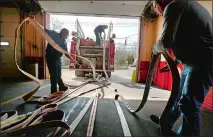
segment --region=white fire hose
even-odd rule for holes
[[[105,74],[106,79],[110,78],[109,77],[106,71],[105,59],[106,53],[106,36],[104,34],[104,38],[103,49],[103,70]]]
[[[50,45],[58,51],[64,54],[66,54],[70,55],[70,54],[70,53],[61,48],[49,35],[45,32],[43,27],[37,22],[29,17],[26,18],[26,19],[22,21],[20,25],[18,27],[16,31],[16,37],[14,49],[14,56],[17,68],[25,75],[29,77],[33,80],[39,83],[40,84],[41,84],[40,80],[36,78],[30,74],[26,72],[21,69],[20,68],[17,63],[16,53],[17,41],[18,33],[20,28],[24,22],[29,21],[36,29],[40,34],[44,38],[50,43]],[[81,56],[76,55],[72,54],[71,55],[72,55],[76,56],[85,60],[89,62],[93,72],[93,79],[95,80],[96,76],[95,78],[95,68],[90,60],[88,60],[88,59]]]
[[[17,43],[18,39],[17,39],[19,35],[19,30],[21,26],[22,26],[24,22],[29,21],[35,28],[40,34],[43,38],[44,38],[49,42],[51,46],[61,53],[70,55],[70,54],[70,53],[61,48],[44,30],[44,27],[42,26],[37,22],[29,17],[27,17],[27,18],[23,20],[17,28],[16,30],[15,37],[16,35],[15,40],[14,53],[14,57],[15,63],[19,71],[25,75],[26,76],[37,82],[39,85],[36,89],[29,93],[28,94],[28,95],[23,96],[23,98],[25,101],[29,99],[40,87],[40,86],[42,83],[42,81],[41,81],[37,78],[21,69],[17,63],[17,56],[16,58],[17,52],[16,54],[17,47]],[[83,59],[89,62],[92,69],[93,75],[93,81],[99,81],[96,78],[96,72],[95,68],[90,60],[81,56],[73,54],[71,54],[75,56]],[[105,67],[105,43],[104,46],[104,53],[103,68],[106,75],[108,76],[107,74],[104,65]],[[103,82],[102,83],[103,85]]]

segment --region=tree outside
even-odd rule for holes
[[[63,28],[64,24],[64,22],[60,21],[57,17],[51,16],[50,17],[50,30],[53,30],[59,33],[62,28]],[[62,66],[63,69],[68,69],[69,67],[69,59],[63,55],[61,58]],[[66,43],[69,44],[69,42]],[[68,44],[67,46],[69,46]]]
[[[134,56],[133,55],[129,55],[126,60],[128,61],[128,65],[131,65],[134,61]]]
[[[134,61],[134,60],[136,57],[136,51],[137,43],[135,42],[131,43],[129,43],[126,45],[123,43],[116,43],[115,59],[115,65],[116,69],[127,69],[129,65],[131,65]]]
[[[56,31],[57,32],[61,32],[59,31],[63,28],[64,22],[60,21],[58,18],[51,16],[50,17],[50,29]]]

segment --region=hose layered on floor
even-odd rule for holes
[[[30,74],[21,69],[17,63],[16,53],[17,43],[18,39],[17,39],[19,35],[19,30],[21,26],[22,26],[24,22],[29,21],[35,28],[40,34],[42,36],[50,43],[50,45],[58,51],[64,54],[71,54],[60,47],[49,35],[45,32],[43,28],[39,23],[34,20],[30,19],[32,18],[27,17],[27,18],[23,20],[17,28],[16,30],[15,37],[14,55],[14,57],[15,63],[19,71],[23,73],[26,76],[30,78],[36,82],[38,83],[38,87],[32,91],[31,91],[23,96],[23,99],[26,101],[30,100],[32,96],[37,92],[40,87],[40,86],[42,83],[41,81]],[[90,60],[88,60],[88,59],[78,55],[74,55],[74,56],[81,58],[89,62],[93,72],[93,79],[94,81],[96,77],[95,74],[95,68]],[[59,99],[63,98],[69,95],[70,94],[69,90],[68,93],[63,94],[60,96],[59,94],[59,97],[54,97],[54,101],[58,100]],[[104,48],[103,53],[105,54],[106,47],[105,43],[106,44],[104,40]],[[80,85],[71,85],[71,86],[76,88],[82,86]],[[106,75],[105,65],[103,65],[104,67],[104,72]],[[105,57],[104,55],[103,62],[104,64],[105,62]],[[84,85],[88,83],[89,82],[86,82],[81,85]]]
[[[83,95],[87,93],[89,93],[93,91],[101,88],[105,86],[102,85],[101,87],[101,85],[97,87],[84,92],[80,93],[75,96],[71,97],[67,97],[66,99],[58,100],[45,105],[32,112],[28,112],[28,113],[17,116],[12,116],[2,122],[1,120],[1,130],[0,135],[5,135],[3,136],[9,135],[13,135],[17,134],[30,132],[33,128],[43,128],[44,126],[51,127],[57,127],[55,130],[48,135],[48,136],[52,135],[51,136],[55,135],[59,132],[60,128],[64,128],[67,130],[66,133],[70,133],[68,131],[71,129],[68,129],[66,124],[64,121],[64,119],[60,121],[52,119],[50,119],[47,123],[46,121],[42,121],[44,116],[46,116],[46,114],[50,112],[58,114],[54,111],[60,111],[58,110],[57,109],[58,105],[60,105],[70,100]],[[3,116],[7,113],[15,113],[10,111],[8,112],[3,112],[2,111],[1,116]],[[46,118],[48,118],[49,115],[48,114]],[[57,114],[55,118],[58,118]],[[77,90],[76,88],[75,92]]]
[[[135,113],[139,111],[143,108],[147,101],[149,93],[150,87],[151,86],[153,77],[157,62],[160,56],[160,54],[157,55],[153,55],[149,70],[149,71],[144,92],[141,102],[138,108],[134,109],[130,106],[123,96],[122,96],[117,93],[117,89],[110,88],[107,83],[107,82],[111,83],[108,80],[104,81],[98,81],[95,77],[95,69],[91,62],[87,59],[77,55],[75,55],[90,62],[93,72],[93,80],[91,81],[86,82],[78,86],[77,87],[74,91],[75,91],[84,86],[88,84],[93,82],[97,82],[101,83],[98,88],[106,87],[112,90],[116,93],[115,98],[117,101],[119,97],[121,100],[125,105],[127,108],[131,113]],[[36,89],[25,95],[23,98],[26,101],[30,99],[40,87],[41,83],[42,82],[30,74],[26,72],[21,69],[20,68],[17,63],[16,53],[17,39],[18,35],[18,31],[20,27],[24,22],[29,21],[33,24],[36,29],[56,50],[65,54],[70,54],[61,48],[47,35],[39,24],[35,21],[30,19],[31,18],[26,18],[19,26],[16,31],[16,36],[14,53],[14,57],[16,65],[19,71],[23,73],[25,75],[38,83],[39,85]],[[26,119],[22,118],[19,122],[21,121],[21,123],[20,123],[9,130],[2,131],[1,134],[4,134],[12,132],[15,133],[16,131],[19,132],[26,130],[34,125],[38,124],[39,125],[38,123],[42,123],[42,116],[41,116],[31,125],[29,125],[30,121],[32,121],[37,115],[41,110],[42,108],[46,108],[48,105],[52,105],[54,104],[58,105],[61,102],[72,93],[74,93],[72,91],[68,91],[58,97],[52,99],[54,100],[49,100],[46,105],[45,105],[38,109],[33,112],[31,112],[29,117],[28,118],[26,114]],[[163,53],[164,56],[168,63],[172,73],[173,83],[172,91],[168,102],[163,112],[162,117],[166,116],[168,111],[170,110],[173,103],[177,95],[177,93],[179,86],[179,75],[176,66],[172,60],[168,53]],[[59,121],[58,122],[56,121],[51,124],[50,125],[51,121],[43,124],[45,125],[53,126],[58,124],[58,127],[63,127],[63,122]],[[91,90],[84,93],[80,94],[79,95],[79,96],[86,93],[93,91],[94,90]],[[106,71],[104,68],[104,73],[106,73]],[[42,124],[39,126],[37,127],[42,127]],[[105,69],[105,65],[103,65],[104,67]],[[104,58],[105,60],[105,55]]]
[[[23,98],[26,102],[27,101],[37,92],[40,87],[40,86],[42,83],[41,81],[30,74],[21,69],[17,63],[16,52],[18,38],[19,34],[19,30],[21,26],[22,26],[24,22],[29,21],[36,29],[40,34],[44,38],[50,43],[50,45],[58,51],[64,54],[69,54],[67,55],[71,54],[69,53],[63,49],[48,35],[44,30],[39,23],[34,20],[30,19],[32,18],[27,17],[26,19],[22,21],[18,27],[17,27],[15,35],[15,40],[14,53],[14,57],[15,63],[19,71],[26,76],[38,83],[40,85],[37,88],[30,92],[24,95]],[[91,61],[86,58],[82,57],[83,56],[73,55],[76,56],[85,60],[89,62],[91,67],[92,67],[93,73],[93,78],[95,81],[95,69]]]
[[[55,121],[53,118],[51,121],[47,122],[42,122],[43,118],[43,115],[37,116],[42,112],[45,108],[45,114],[49,112],[48,111],[57,113],[56,112],[55,108],[51,108],[47,110],[48,107],[54,105],[59,106],[57,105],[66,102],[62,100],[67,97],[72,93],[74,92],[67,90],[64,94],[57,96],[57,95],[53,98],[49,100],[49,102],[43,106],[34,111],[20,116],[16,116],[16,117],[12,119],[10,118],[7,119],[9,112],[1,116],[1,135],[7,135],[17,133],[19,133],[23,131],[30,130],[32,126],[34,128],[38,127],[39,128],[43,126],[43,125],[57,127],[65,127],[66,129],[66,123],[63,123],[63,121]],[[39,23],[33,20],[28,17],[20,23],[16,30],[15,36],[14,57],[15,63],[19,71],[26,76],[38,83],[38,87],[32,91],[24,95],[23,98],[26,102],[27,101],[37,92],[40,87],[42,83],[41,81],[30,74],[21,69],[17,63],[16,53],[17,43],[19,33],[18,33],[20,28],[23,24],[24,22],[29,21],[36,29],[51,45],[54,48],[60,52],[66,54],[70,54],[64,50],[58,45],[56,43],[50,36],[46,34],[46,33]],[[76,85],[75,91],[88,84],[94,82],[95,78],[95,69],[92,63],[87,59],[83,57],[76,55],[74,56],[76,56],[86,60],[89,62],[92,68],[93,72],[93,80],[88,81],[79,85]],[[79,96],[90,92],[96,89],[93,89],[86,92],[79,95]],[[32,120],[38,116],[38,117],[33,123]],[[6,127],[2,128],[3,124]],[[32,122],[30,125],[28,123]]]
[[[21,134],[22,132],[31,131],[37,128],[42,128],[47,126],[50,127],[60,127],[64,128],[69,131],[69,127],[64,121],[63,123],[64,117],[64,112],[60,110],[57,110],[57,104],[50,104],[41,107],[33,112],[29,112],[29,113],[17,116],[11,119],[3,120],[5,121],[1,122],[1,130],[0,135],[3,136],[9,136],[17,134]]]
[[[143,96],[141,100],[140,105],[135,109],[132,108],[124,97],[116,93],[115,100],[118,100],[119,97],[123,103],[124,103],[126,107],[131,113],[135,113],[140,111],[143,108],[147,101],[150,89],[150,87],[152,83],[153,77],[160,54],[156,54],[158,55],[153,55],[152,58],[151,63],[149,69],[148,75],[146,81],[145,90],[144,88]],[[178,94],[180,78],[179,75],[177,68],[174,62],[171,57],[170,57],[168,53],[163,53],[163,55],[168,63],[171,70],[173,83],[172,85],[172,89],[171,94],[168,101],[166,106],[163,112],[162,117],[166,116],[168,111],[171,110],[172,107]]]
[[[55,49],[62,53],[67,54],[65,53],[70,54],[68,53],[61,48],[46,34],[42,28],[41,25],[36,22],[37,21],[32,20],[29,18],[30,19],[25,19],[29,21],[30,21],[39,32],[43,34],[41,35],[51,44],[52,44]],[[45,104],[57,101],[62,99],[66,97],[72,93],[68,91],[69,92],[67,92],[63,94],[50,95],[50,97],[45,98],[46,101],[41,102],[41,104]],[[105,63],[106,46],[106,36],[104,36],[103,51],[104,56],[103,57],[103,70],[106,76],[108,77],[107,72],[106,74]],[[81,56],[77,55],[74,56],[79,57],[88,61],[90,64],[92,68],[93,72],[93,80],[92,80],[93,82],[98,81],[96,80],[99,78],[95,79],[95,69],[92,63],[87,59]],[[24,100],[30,99],[31,96],[38,90],[40,86],[34,90],[23,97]],[[80,86],[85,85],[91,82],[91,81],[78,85],[68,85],[70,86],[68,87],[72,86],[71,87],[75,88],[82,87]],[[25,73],[23,73],[27,76],[30,76]],[[25,20],[19,25],[21,26],[22,24]],[[110,31],[111,29],[111,23],[110,25]],[[21,73],[23,71],[22,69]],[[17,30],[18,31],[19,27]],[[34,79],[36,79],[35,77]],[[16,45],[15,46],[16,48]],[[16,57],[16,54],[15,55]],[[38,82],[38,79],[37,80]]]
[[[128,102],[124,99],[124,97],[118,94],[116,94],[115,99],[116,100],[118,100],[118,98],[121,98],[121,100],[125,105],[127,108],[131,113],[135,113],[141,110],[144,106],[147,101],[148,95],[149,95],[150,85],[151,87],[153,77],[155,70],[157,62],[160,56],[160,54],[156,55],[153,55],[152,60],[150,65],[148,74],[145,87],[143,97],[142,97],[140,105],[139,104],[138,108],[134,109],[130,106]]]

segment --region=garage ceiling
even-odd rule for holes
[[[48,12],[61,13],[80,14],[94,15],[117,16],[130,16],[137,17],[141,16],[143,10],[147,2],[148,1],[70,1],[56,0],[52,1],[42,0],[38,0],[43,9]]]

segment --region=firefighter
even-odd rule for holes
[[[166,52],[168,48],[171,48],[173,52],[176,57],[184,66],[184,70],[182,71],[180,85],[180,96],[177,97],[177,104],[173,106],[172,110],[171,119],[169,119],[170,123],[163,122],[163,125],[167,127],[171,131],[174,124],[181,114],[183,121],[178,131],[178,136],[199,136],[200,134],[201,118],[200,109],[206,95],[213,84],[212,79],[212,54],[213,50],[212,39],[212,17],[206,9],[197,2],[193,0],[153,0],[153,6],[156,13],[164,18],[163,28],[163,32],[160,38],[157,42],[153,47],[153,53],[156,54]]]
[[[52,93],[54,93],[58,91],[57,88],[57,83],[59,86],[59,91],[65,91],[69,88],[63,83],[63,81],[61,77],[61,58],[63,54],[55,49],[48,43],[47,45],[46,52],[46,60],[48,68],[50,74],[51,92]],[[64,28],[59,32],[61,33],[57,33],[56,31],[45,29],[45,31],[58,45],[66,51],[67,51],[67,44],[65,40],[67,39],[69,35],[69,31],[65,28]],[[71,58],[68,54],[65,54],[70,60]]]
[[[102,39],[102,34],[103,32],[105,36],[105,29],[109,28],[108,27],[107,25],[100,25],[98,26],[94,29],[94,32],[96,36],[96,46],[99,47],[101,43],[100,44],[100,39]]]

